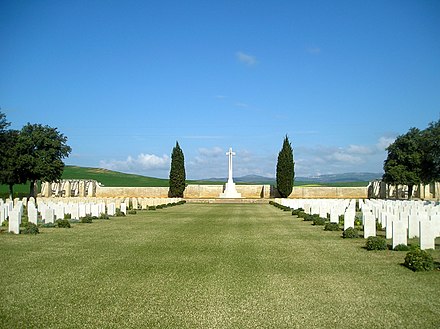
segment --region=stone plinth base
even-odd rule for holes
[[[226,184],[226,186],[224,192],[220,194],[219,198],[227,198],[232,199],[237,198],[241,198],[241,193],[238,193],[235,186],[235,183],[228,181]]]

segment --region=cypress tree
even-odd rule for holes
[[[281,197],[286,198],[291,194],[293,188],[294,178],[294,167],[293,150],[290,142],[286,134],[283,144],[282,148],[278,156],[276,178],[278,191]]]
[[[178,142],[176,140],[176,145],[173,149],[171,156],[171,166],[169,178],[169,197],[182,197],[185,189],[185,183],[186,177],[184,163],[184,155],[180,147]]]

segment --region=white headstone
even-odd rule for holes
[[[138,199],[134,197],[132,199],[132,208],[135,210],[139,209],[138,208]]]
[[[348,229],[350,227],[354,228],[354,226],[355,212],[351,209],[347,209],[344,214],[344,230]]]
[[[107,213],[109,216],[113,216],[115,215],[115,211],[116,207],[115,208],[115,203],[110,203],[109,205],[108,203],[107,209]]]
[[[55,216],[54,209],[50,208],[46,208],[45,211],[45,223],[54,223],[54,218]]]
[[[386,214],[386,239],[391,239],[393,236],[393,227],[392,223],[397,220],[396,216],[389,212],[387,213]]]
[[[394,220],[392,223],[392,248],[394,249],[397,245],[402,244],[407,245],[407,234],[405,222],[400,220]]]
[[[373,214],[369,213],[365,213],[367,214],[364,214],[363,224],[364,230],[364,237],[365,239],[371,236],[376,236],[376,222],[374,217]]]
[[[20,224],[19,217],[19,212],[16,210],[11,210],[13,211],[9,212],[9,232],[12,233],[19,234],[20,232],[19,228]]]
[[[429,249],[435,249],[435,238],[434,233],[433,224],[431,220],[421,220],[420,223],[420,247],[422,250]]]
[[[81,218],[86,216],[86,205],[84,203],[80,203],[79,206],[79,217]]]
[[[120,211],[125,214],[126,214],[127,207],[126,203],[121,203],[120,206]]]
[[[100,208],[99,205],[95,204],[92,204],[91,207],[91,215],[97,217],[101,216],[100,215],[100,211],[99,213]]]
[[[79,218],[79,205],[76,203],[75,203],[71,205],[70,209],[71,219],[73,219],[78,220]]]
[[[332,207],[330,211],[330,222],[335,223],[339,223],[339,214],[336,208],[334,207]]]
[[[28,221],[37,225],[38,223],[38,213],[36,208],[29,201],[28,206],[28,210],[27,208],[28,216]]]

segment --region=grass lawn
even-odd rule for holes
[[[369,252],[363,249],[364,239],[343,240],[340,232],[324,232],[322,227],[315,227],[269,205],[235,204],[214,205],[188,204],[181,206],[154,211],[146,211],[126,217],[95,221],[91,224],[76,224],[70,229],[42,228],[38,236],[0,234],[0,328],[301,328],[440,328],[440,271],[415,273],[401,266],[406,252],[381,251]],[[437,262],[440,258],[440,250],[434,253]]]

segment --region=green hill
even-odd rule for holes
[[[94,168],[74,166],[66,166],[61,179],[90,179],[95,180],[108,187],[168,187],[169,183],[168,179],[163,179],[138,175],[118,172],[100,168]],[[295,181],[295,186],[333,186],[342,187],[367,186],[368,182],[353,181],[351,182],[330,182],[308,181]],[[197,180],[187,180],[187,184],[212,185],[221,185],[225,183],[226,179],[217,178],[219,179]],[[242,178],[238,178],[236,183],[243,184],[271,184],[275,183],[264,179],[257,180],[258,176],[253,177],[253,182],[250,175],[247,179]],[[14,197],[20,197],[27,196],[29,192],[29,184],[14,185]],[[0,197],[4,198],[8,196],[8,187],[4,185],[0,185]]]
[[[61,179],[93,179],[108,187],[168,187],[168,179],[163,179],[144,176],[132,174],[128,174],[99,168],[93,168],[73,166],[66,166]]]

